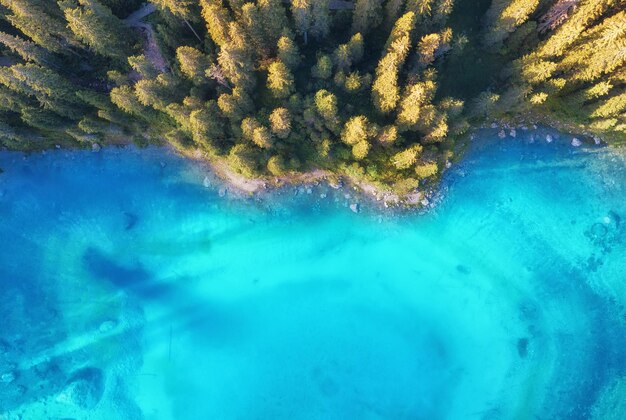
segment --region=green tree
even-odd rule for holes
[[[77,45],[72,34],[66,26],[66,22],[61,11],[54,0],[0,0],[0,4],[9,10],[11,13],[6,15],[6,19],[16,28],[36,43],[42,47],[55,52],[65,52],[72,47]]]
[[[491,46],[501,42],[507,38],[513,31],[527,20],[530,14],[534,12],[540,2],[539,0],[493,0],[491,6],[486,14],[487,26],[484,42],[487,46]]]
[[[43,48],[32,42],[19,37],[10,35],[0,31],[0,44],[5,46],[12,52],[16,54],[25,61],[32,62],[44,66],[58,67],[55,58],[47,51]]]
[[[397,168],[395,169],[403,170],[408,169],[416,163],[418,157],[422,151],[422,146],[418,144],[411,146],[400,152],[394,155],[391,160],[392,164]]]
[[[278,56],[279,60],[285,64],[290,70],[295,70],[299,66],[301,59],[299,50],[295,42],[290,38],[286,36],[282,36],[279,40],[277,45],[278,49]]]
[[[331,59],[328,55],[323,54],[319,56],[315,66],[311,69],[311,74],[314,78],[323,79],[328,79],[332,75],[333,67],[333,63]]]
[[[269,56],[271,50],[268,46],[268,42],[262,22],[262,16],[257,6],[252,3],[245,3],[241,9],[241,21],[256,49],[260,56],[265,58]]]
[[[313,18],[311,0],[292,0],[291,5],[291,9],[294,22],[297,33],[303,36],[304,44],[308,45],[308,36],[313,22]]]
[[[285,98],[289,96],[294,92],[295,88],[294,78],[289,69],[281,60],[271,63],[268,69],[268,87],[272,93],[277,98]]]
[[[338,104],[337,97],[332,93],[324,89],[323,89],[316,92],[315,97],[315,105],[318,113],[325,119],[329,121],[336,121],[338,118]]]
[[[269,45],[276,46],[279,39],[283,34],[283,31],[289,28],[288,21],[283,7],[280,0],[258,0],[257,2],[260,12],[262,18],[262,22]]]
[[[366,34],[379,25],[382,21],[382,0],[356,0],[354,8],[352,26],[352,32],[357,33]]]
[[[207,29],[210,36],[214,43],[221,47],[230,41],[229,32],[229,25],[231,20],[229,12],[224,6],[222,0],[200,0],[202,15],[206,23]]]
[[[197,84],[203,83],[206,79],[206,72],[210,69],[213,64],[209,56],[195,48],[187,46],[182,46],[176,49],[176,56],[181,72],[192,81]]]
[[[273,110],[269,118],[271,126],[272,132],[279,138],[284,139],[288,137],[291,131],[291,117],[289,112],[287,108],[281,107]]]
[[[98,54],[108,57],[120,59],[125,59],[129,54],[133,37],[130,32],[120,19],[113,15],[110,9],[95,0],[63,0],[59,2],[69,27],[76,36]]]

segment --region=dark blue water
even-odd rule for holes
[[[219,185],[204,187],[205,169],[161,150],[107,149],[99,153],[58,151],[34,155],[0,152],[0,328],[0,419],[479,419],[626,418],[626,160],[604,147],[572,148],[567,137],[547,144],[544,132],[538,131],[499,141],[490,131],[481,134],[465,160],[446,175],[443,201],[427,214],[389,214],[367,208],[355,215],[347,206],[358,198],[322,185],[244,200],[218,194]]]

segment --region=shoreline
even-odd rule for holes
[[[356,213],[360,212],[361,205],[371,206],[383,210],[389,209],[427,211],[436,207],[443,198],[445,187],[442,182],[450,171],[458,167],[465,158],[468,149],[472,147],[479,131],[494,130],[493,136],[498,137],[501,142],[517,138],[517,132],[541,131],[544,139],[530,140],[550,143],[556,140],[562,142],[561,136],[573,137],[568,143],[572,148],[605,146],[608,144],[597,136],[587,132],[577,132],[570,126],[561,123],[559,127],[539,122],[537,118],[501,118],[489,123],[484,123],[467,132],[458,143],[460,152],[457,158],[447,164],[434,180],[429,180],[424,189],[417,189],[405,195],[400,195],[389,188],[384,189],[366,180],[353,178],[344,173],[337,173],[327,170],[319,169],[279,176],[261,176],[254,178],[248,178],[230,169],[227,164],[219,160],[212,159],[199,149],[189,150],[179,149],[172,146],[165,146],[172,152],[206,167],[208,171],[224,184],[219,195],[224,196],[226,190],[244,198],[258,196],[288,187],[297,188],[305,188],[325,184],[337,191],[342,190],[350,192],[344,196],[352,198],[350,206],[351,210]]]
[[[279,176],[261,176],[254,178],[248,178],[230,169],[223,160],[211,158],[200,149],[181,149],[168,144],[154,146],[161,147],[174,154],[193,161],[206,169],[208,173],[203,183],[207,186],[209,174],[223,184],[219,189],[219,195],[224,196],[227,192],[235,197],[244,198],[259,197],[288,187],[307,190],[311,187],[325,184],[336,192],[344,191],[343,197],[350,202],[348,206],[354,213],[359,213],[363,205],[381,210],[418,211],[426,212],[436,207],[444,197],[447,189],[443,182],[450,171],[458,167],[465,158],[468,150],[474,145],[476,136],[480,131],[493,130],[493,136],[498,137],[500,141],[515,139],[518,132],[539,131],[543,132],[545,142],[550,143],[561,134],[572,138],[572,147],[608,145],[601,139],[591,133],[573,130],[573,127],[562,123],[549,125],[540,121],[540,116],[522,116],[507,118],[493,119],[491,123],[486,122],[468,131],[458,142],[458,152],[453,160],[448,162],[435,178],[426,182],[424,188],[416,189],[405,195],[398,194],[391,188],[382,188],[374,183],[352,177],[344,173],[336,173],[328,170],[318,169]],[[30,153],[64,149],[58,145],[50,148],[39,150],[21,151],[26,154]],[[102,147],[97,143],[92,143],[91,152],[99,152]],[[133,143],[109,145],[124,148]],[[3,148],[7,151],[19,151]],[[82,149],[89,150],[89,146]]]

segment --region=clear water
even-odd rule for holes
[[[346,206],[355,200],[321,185],[295,195],[291,188],[260,200],[235,200],[218,195],[218,186],[204,187],[204,168],[159,150],[104,150],[100,153],[56,151],[32,156],[0,152],[0,323],[0,419],[485,419],[626,418],[626,161],[605,148],[571,148],[567,137],[547,145],[543,132],[525,133],[516,139],[498,140],[491,131],[482,133],[464,163],[447,174],[443,203],[427,214],[388,215],[368,209],[355,215]]]

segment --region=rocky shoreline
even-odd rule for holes
[[[175,150],[173,151],[195,161],[207,168],[207,173],[215,176],[215,180],[224,184],[219,190],[219,196],[229,195],[243,198],[260,197],[278,190],[291,188],[294,195],[312,193],[312,189],[327,184],[330,192],[334,190],[339,197],[343,197],[344,203],[352,212],[359,213],[363,206],[371,207],[382,210],[392,210],[427,211],[436,207],[445,195],[447,188],[441,181],[451,168],[455,168],[463,160],[464,152],[460,153],[461,157],[455,163],[449,162],[435,181],[428,184],[427,188],[416,190],[403,196],[390,189],[382,189],[378,186],[363,180],[321,169],[275,177],[270,176],[254,178],[248,178],[231,170],[227,165],[219,161],[212,161],[200,150]],[[607,144],[602,139],[589,133],[574,134],[564,128],[558,129],[552,126],[540,126],[536,123],[517,120],[498,120],[488,124],[484,124],[469,132],[459,144],[465,149],[471,146],[480,131],[494,130],[493,134],[502,140],[518,138],[518,134],[530,131],[536,131],[527,138],[529,143],[542,141],[549,144],[555,141],[562,141],[566,136],[570,146],[576,148],[584,146],[596,147]],[[208,187],[213,184],[207,174],[203,183]],[[330,193],[320,192],[320,198],[325,199]]]

